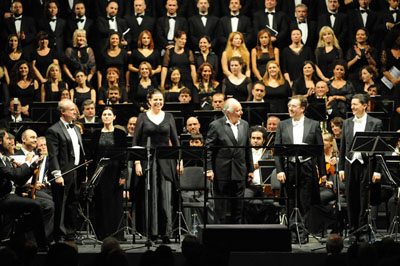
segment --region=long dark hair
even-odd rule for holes
[[[7,54],[11,54],[9,53],[13,52],[9,44],[9,42],[12,37],[16,37],[18,41],[17,52],[22,52],[21,42],[20,39],[19,39],[17,34],[11,34],[8,36],[7,43],[7,51],[6,49]]]
[[[35,77],[31,66],[28,61],[22,60],[16,63],[12,69],[11,74],[11,84],[15,85],[16,84],[23,78],[19,72],[19,67],[24,64],[26,64],[27,65],[29,70],[28,73],[27,80],[32,81],[33,81]]]
[[[173,71],[178,70],[181,76],[181,77],[178,83],[178,87],[180,88],[183,87],[182,80],[182,74],[179,68],[177,67],[170,67],[167,74],[167,78],[165,84],[165,90],[167,90],[171,89],[173,84],[172,83],[171,76],[173,72]]]

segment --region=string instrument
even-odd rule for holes
[[[28,192],[28,196],[29,198],[34,199],[36,198],[35,194],[36,190],[36,186],[38,182],[39,176],[39,168],[36,168],[34,171],[34,172],[30,186]]]

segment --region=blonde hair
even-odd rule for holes
[[[57,75],[57,80],[58,82],[62,81],[62,75],[60,66],[57,64],[53,63],[49,65],[46,72],[46,77],[49,81],[50,75],[50,71],[55,68],[58,68],[59,70],[58,77]]]
[[[85,46],[87,46],[87,44],[86,31],[83,29],[76,29],[73,34],[73,47],[76,47],[77,45],[77,39],[78,35],[84,34],[85,36]]]
[[[276,61],[272,60],[268,62],[266,66],[266,71],[263,78],[263,81],[266,86],[268,85],[268,81],[270,77],[268,69],[271,64],[273,64],[277,65],[278,69],[278,74],[277,81],[279,85],[283,85],[285,82],[285,80],[281,71],[279,63]]]
[[[341,49],[338,41],[332,28],[328,26],[323,26],[320,31],[319,34],[319,38],[317,46],[317,48],[324,47],[327,45],[323,39],[323,34],[326,32],[328,32],[332,34],[333,38],[333,46],[339,49]]]
[[[250,55],[248,50],[245,44],[244,38],[242,33],[238,32],[231,32],[229,36],[225,50],[228,62],[233,56],[233,52],[234,53],[232,45],[232,41],[235,36],[235,35],[239,35],[242,41],[242,42],[239,48],[238,49],[241,56],[243,60],[245,65],[249,65],[250,61]]]
[[[153,73],[152,67],[150,63],[146,61],[142,61],[139,65],[138,70],[139,68],[139,77],[140,75],[140,69],[142,65],[146,65],[148,67],[150,74],[150,78],[152,75],[152,71]]]

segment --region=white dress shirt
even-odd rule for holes
[[[231,17],[231,24],[232,32],[236,32],[238,28],[239,19],[238,17]],[[231,15],[236,16],[235,14],[231,13]],[[237,16],[240,14],[238,12]]]
[[[226,122],[230,127],[237,142],[238,138],[238,127],[240,124],[240,119],[236,124],[232,124],[229,120],[227,116],[226,119],[227,119]]]

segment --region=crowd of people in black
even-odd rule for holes
[[[349,112],[364,117],[366,111],[384,112],[384,116],[394,118],[384,125],[387,131],[400,129],[400,12],[398,0],[329,0],[325,1],[233,0],[103,0],[57,1],[13,0],[0,3],[0,15],[3,19],[0,46],[3,53],[0,60],[1,120],[1,137],[2,171],[8,167],[8,157],[15,154],[10,128],[17,122],[32,121],[36,102],[47,103],[58,102],[61,119],[46,131],[48,150],[40,147],[36,131],[28,129],[21,134],[21,155],[28,156],[22,170],[7,171],[7,195],[11,195],[8,187],[23,186],[31,175],[35,164],[29,154],[34,153],[48,155],[48,170],[54,178],[50,192],[39,193],[40,203],[21,202],[13,196],[6,200],[8,208],[17,202],[34,214],[39,207],[45,216],[35,218],[34,233],[40,248],[46,246],[45,241],[75,240],[77,205],[81,183],[86,183],[87,173],[62,174],[67,170],[83,163],[87,157],[99,162],[106,157],[112,158],[103,175],[109,177],[100,179],[94,191],[94,226],[100,240],[112,235],[121,240],[125,239],[119,228],[123,210],[122,200],[133,194],[136,211],[144,211],[144,178],[130,179],[130,175],[143,176],[147,166],[139,159],[126,167],[121,158],[113,158],[113,152],[127,148],[126,135],[133,137],[132,146],[180,146],[177,116],[162,110],[165,103],[182,103],[181,107],[192,105],[197,109],[223,111],[225,117],[201,125],[197,117],[184,117],[183,131],[191,134],[190,146],[248,146],[271,145],[269,132],[277,131],[278,140],[286,145],[284,128],[292,124],[288,121],[279,126],[279,116],[284,115],[310,123],[315,131],[303,135],[310,138],[310,144],[324,144],[325,158],[318,158],[321,168],[325,159],[327,172],[319,170],[320,178],[329,185],[320,190],[321,199],[327,193],[326,203],[333,198],[328,169],[338,163],[332,159],[334,139],[339,146],[344,135],[341,130]],[[157,159],[151,163],[150,183],[152,188],[148,201],[151,211],[145,220],[141,214],[134,218],[140,232],[149,231],[148,237],[155,241],[159,236],[164,243],[169,243],[172,229],[173,193],[176,174],[182,174],[185,162]],[[243,175],[259,189],[260,177],[252,175],[259,167],[255,160],[265,158],[261,150],[241,153],[223,150],[208,155],[207,175],[213,182],[216,195],[241,197],[245,195]],[[242,108],[240,102],[264,102],[261,113],[255,110],[262,119],[241,120]],[[320,125],[305,118],[307,104],[322,100],[324,107]],[[225,223],[228,205],[215,202],[215,222]],[[229,205],[231,218],[236,223],[242,223],[242,203]],[[277,165],[277,179],[284,185],[286,178],[284,166]],[[93,123],[102,123],[102,129],[88,134],[83,129]],[[347,149],[338,168],[348,176],[349,166],[344,166]],[[230,125],[233,134],[224,134],[223,127]],[[373,121],[377,131],[383,130],[380,122]],[[302,169],[313,178],[315,170]],[[206,132],[209,123],[209,130],[205,139],[200,133]],[[88,173],[95,172],[94,166],[89,166]],[[230,175],[230,163],[236,171]],[[52,194],[54,202],[48,200],[48,194]],[[357,229],[358,223],[354,222],[352,230]],[[50,224],[43,229],[39,223]],[[89,139],[89,145],[83,145]]]

